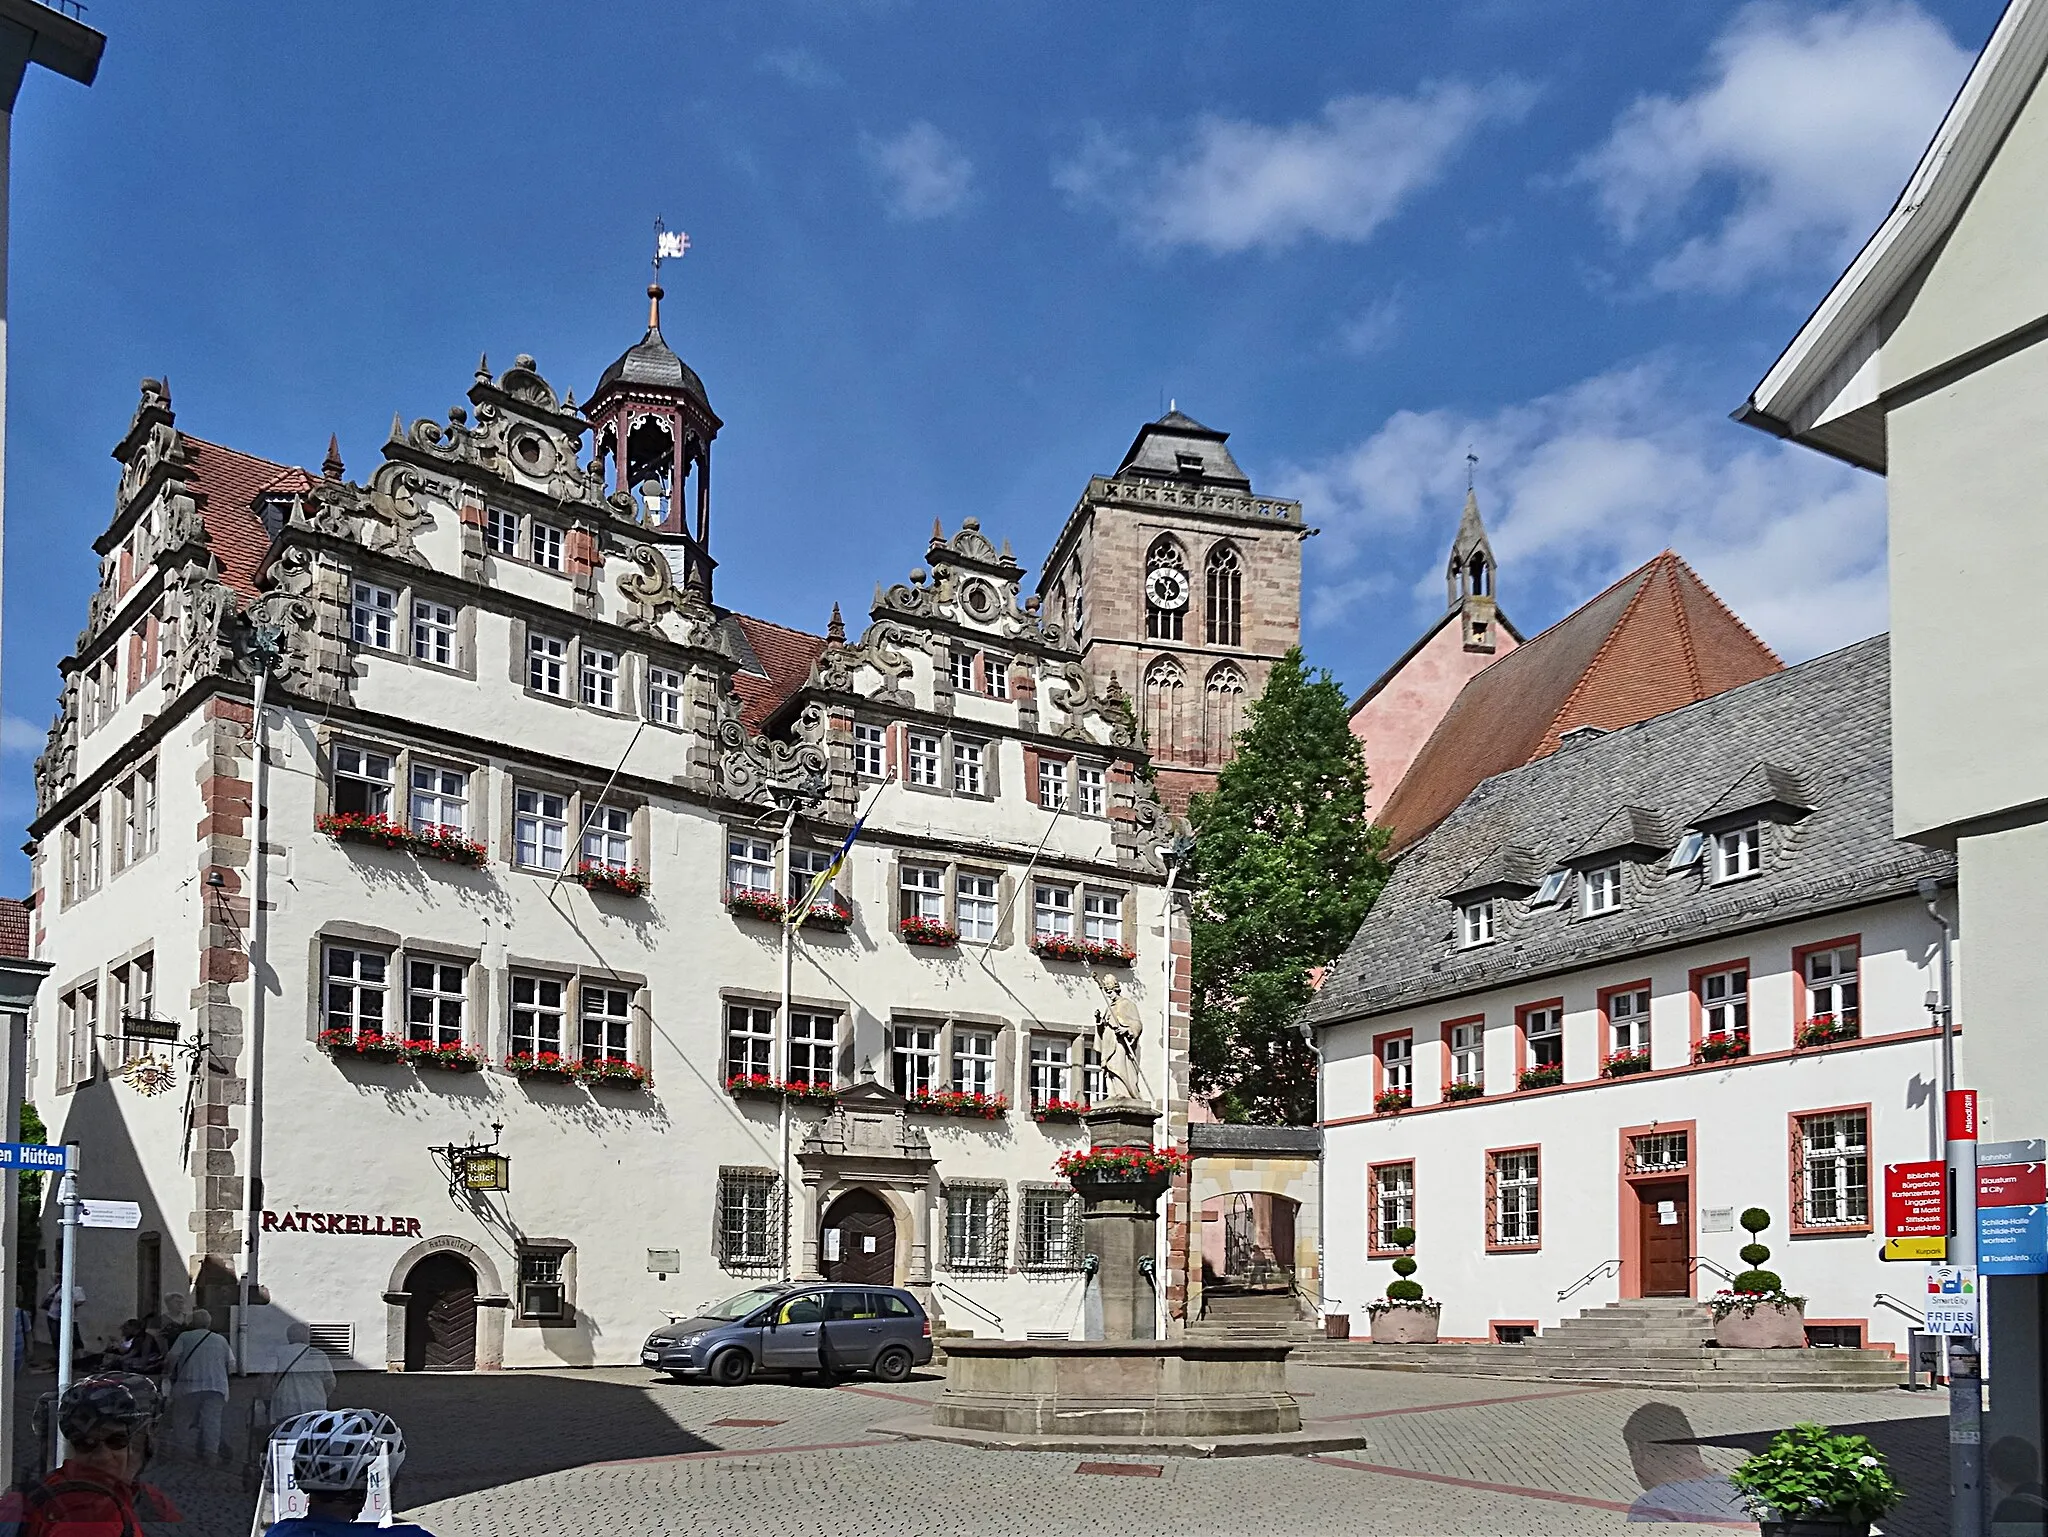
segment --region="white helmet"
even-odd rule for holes
[[[272,1440],[297,1441],[294,1463],[297,1486],[309,1492],[346,1493],[364,1488],[379,1450],[388,1448],[390,1472],[395,1475],[405,1459],[404,1435],[393,1419],[377,1410],[339,1409],[297,1415],[280,1423],[272,1432]]]

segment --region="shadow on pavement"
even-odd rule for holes
[[[1879,1523],[1887,1537],[1949,1537],[1947,1419],[1941,1416],[1922,1416],[1829,1426],[1840,1434],[1865,1436],[1878,1448],[1905,1494],[1904,1501]],[[1764,1450],[1778,1429],[1697,1438],[1697,1444],[1732,1448],[1752,1453]]]
[[[396,1484],[400,1506],[411,1508],[592,1463],[716,1449],[714,1444],[682,1428],[662,1410],[653,1391],[664,1384],[625,1383],[571,1373],[505,1373],[469,1375],[349,1373],[338,1381],[334,1405],[380,1409],[395,1417],[407,1437],[407,1460]]]

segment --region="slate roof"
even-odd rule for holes
[[[1284,1156],[1320,1156],[1322,1141],[1321,1129],[1313,1126],[1252,1125],[1214,1122],[1196,1122],[1188,1126],[1190,1151],[1196,1154],[1262,1154]]]
[[[1912,893],[1921,877],[1951,878],[1953,856],[1892,837],[1888,636],[1880,636],[1490,777],[1448,818],[1398,862],[1391,880],[1305,1013],[1309,1023],[1331,1024],[1582,968],[1601,962]],[[1496,943],[1463,951],[1454,947],[1452,893],[1474,867],[1502,846],[1524,846],[1552,869],[1583,846],[1626,805],[1653,810],[1673,842],[1760,761],[1794,768],[1811,795],[1813,811],[1769,840],[1761,873],[1723,887],[1708,886],[1704,859],[1677,873],[1665,870],[1670,844],[1626,865],[1622,912],[1584,919],[1570,899],[1536,908],[1517,900],[1500,904]]]
[[[1614,730],[1775,672],[1783,665],[1674,552],[1665,551],[1539,635],[1513,649],[1470,678],[1379,813],[1397,851],[1412,845],[1450,814],[1480,781],[1556,751],[1561,734],[1586,724]]]
[[[668,345],[657,327],[650,326],[642,340],[629,349],[605,369],[593,394],[593,399],[613,383],[671,390],[690,394],[708,407],[708,396],[701,379]]]
[[[1176,410],[1142,427],[1116,472],[1117,477],[1215,484],[1249,492],[1251,482],[1224,445],[1229,434],[1209,428]]]

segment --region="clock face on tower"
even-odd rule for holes
[[[1177,567],[1161,566],[1153,569],[1147,577],[1146,588],[1148,599],[1156,609],[1176,611],[1186,607],[1190,593],[1190,585],[1186,573]]]

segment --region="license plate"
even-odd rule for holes
[[[642,1363],[654,1363],[658,1361],[659,1357],[658,1352],[652,1349],[643,1350]]]

